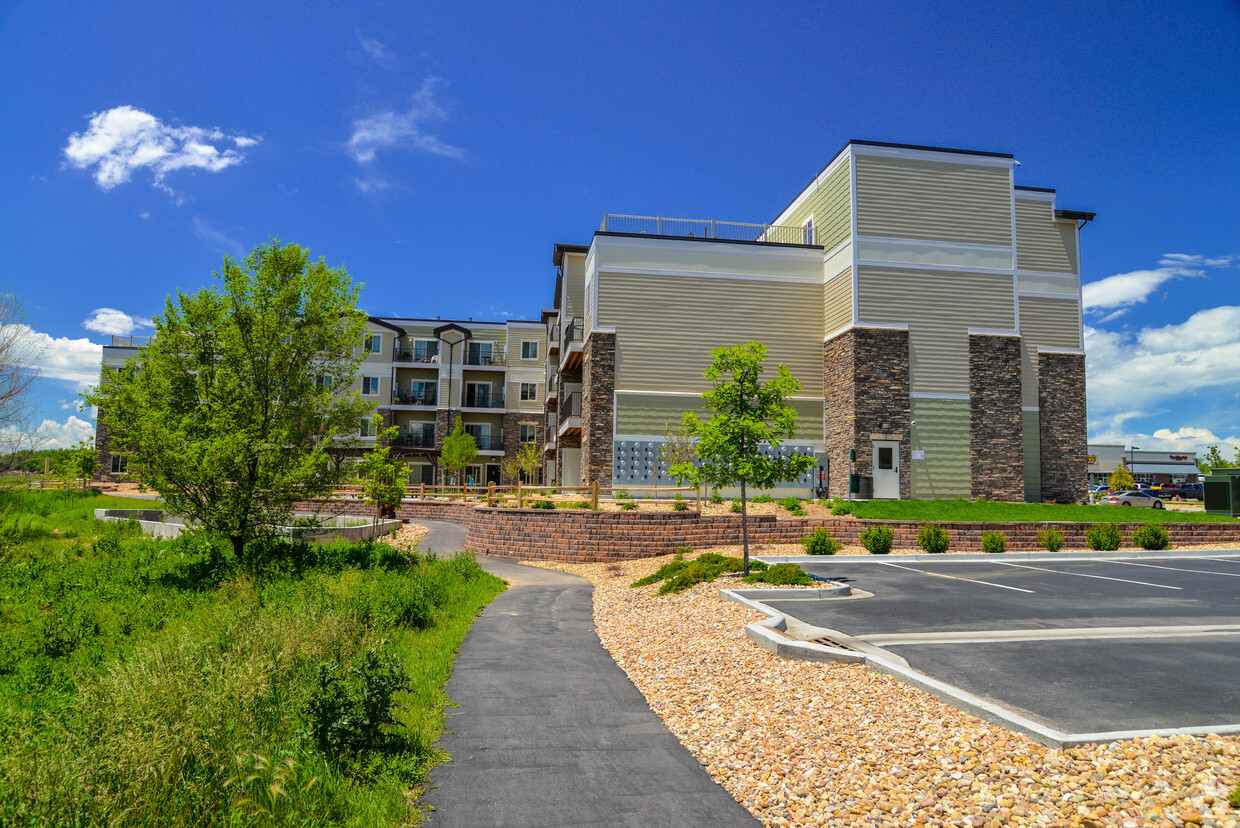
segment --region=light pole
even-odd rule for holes
[[[1134,488],[1136,488],[1135,471],[1135,450],[1139,450],[1139,447],[1134,446],[1130,446],[1130,451],[1129,472],[1133,479]]]

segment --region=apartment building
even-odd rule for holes
[[[815,454],[819,469],[784,486],[792,493],[848,494],[850,474],[858,475],[859,495],[886,498],[988,497],[993,500],[1084,500],[1087,463],[1079,231],[1095,214],[1059,209],[1054,190],[1015,186],[1012,154],[851,141],[768,224],[607,215],[588,244],[556,244],[554,307],[541,315],[548,327],[547,474],[567,486],[596,480],[605,488],[640,488],[671,483],[657,455],[664,436],[686,410],[698,410],[711,348],[753,339],[767,343],[770,363],[785,363],[804,386],[792,402],[799,414],[796,434],[782,448]]]

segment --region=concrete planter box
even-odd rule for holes
[[[276,527],[279,534],[318,544],[330,543],[338,538],[346,540],[358,540],[390,534],[403,525],[401,520],[383,520],[374,525],[370,517],[341,515],[325,516],[319,515],[319,519],[322,525],[318,527]],[[143,534],[163,538],[174,538],[185,532],[186,524],[182,518],[157,509],[95,509],[95,519],[114,522],[133,519],[138,521]]]

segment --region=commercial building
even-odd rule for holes
[[[1111,474],[1119,467],[1127,467],[1136,481],[1160,486],[1176,483],[1193,483],[1201,481],[1195,452],[1157,452],[1119,445],[1090,444],[1088,448],[1088,474],[1090,484],[1106,484]]]

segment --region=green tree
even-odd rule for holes
[[[382,518],[396,518],[396,510],[405,494],[407,472],[402,462],[390,456],[390,444],[400,431],[397,425],[381,429],[382,419],[380,415],[376,414],[371,417],[376,429],[376,442],[354,469],[362,479],[363,493],[366,499],[375,506],[375,524]]]
[[[504,474],[514,481],[521,477],[527,482],[534,483],[537,479],[537,474],[542,462],[541,452],[535,441],[527,441],[521,444],[512,457],[504,459],[501,464]]]
[[[1209,474],[1217,468],[1240,467],[1240,446],[1233,446],[1234,458],[1229,462],[1223,457],[1218,445],[1208,447],[1207,451],[1198,461],[1198,466],[1202,474]]]
[[[0,290],[0,473],[23,466],[31,454],[47,440],[35,427],[34,407],[29,404],[28,398],[38,374],[37,365],[41,350],[26,323],[22,301],[15,293]]]
[[[1108,478],[1108,485],[1112,491],[1125,491],[1132,490],[1135,486],[1134,478],[1127,467],[1119,464]]]
[[[778,365],[775,376],[763,383],[761,377],[767,349],[763,343],[751,341],[734,346],[712,349],[714,361],[704,374],[714,387],[701,395],[706,409],[714,415],[702,422],[694,411],[686,412],[683,419],[684,428],[697,442],[697,454],[704,463],[700,470],[694,470],[691,463],[678,465],[670,473],[688,479],[702,479],[717,486],[740,485],[744,560],[744,572],[749,572],[749,545],[747,521],[747,485],[768,489],[779,482],[795,479],[810,469],[814,461],[812,456],[795,453],[788,455],[762,453],[765,447],[778,448],[784,438],[793,437],[797,413],[786,399],[802,387],[785,365]]]
[[[306,249],[274,240],[259,246],[241,263],[227,256],[218,277],[222,285],[168,298],[163,313],[155,317],[155,336],[122,370],[106,371],[99,387],[84,396],[110,429],[115,451],[126,453],[144,486],[159,493],[169,510],[229,539],[238,555],[249,541],[288,521],[296,501],[329,495],[348,471],[328,463],[327,448],[337,434],[352,433],[371,407],[356,393],[344,393],[356,376],[366,316],[357,310],[358,290],[343,267],[329,268],[322,260],[311,262]]]
[[[464,431],[462,418],[458,418],[450,435],[444,440],[440,457],[441,464],[449,474],[462,475],[464,471],[477,458],[479,450],[474,437]]]
[[[675,428],[668,423],[665,428],[664,441],[659,450],[660,460],[667,465],[669,474],[681,487],[691,484],[698,485],[700,478],[700,473],[694,462],[698,457],[696,441],[683,422]]]

